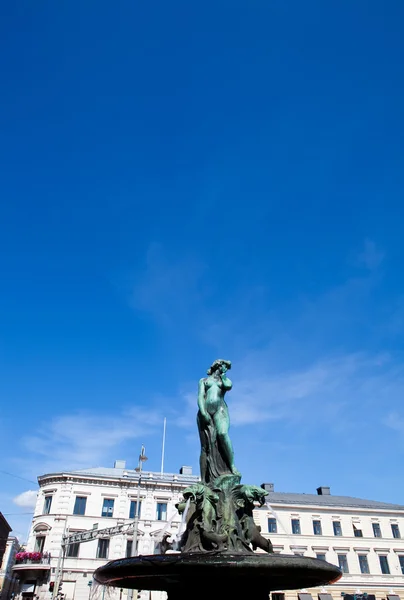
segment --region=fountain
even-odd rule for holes
[[[271,541],[262,535],[253,518],[253,508],[265,505],[266,490],[258,486],[241,484],[241,475],[235,467],[233,449],[229,434],[229,415],[224,396],[233,386],[226,373],[231,367],[231,362],[217,359],[208,370],[208,376],[199,381],[197,422],[201,443],[200,467],[202,481],[184,490],[183,499],[177,506],[186,527],[179,540],[174,541],[180,553],[130,557],[112,561],[94,571],[94,578],[98,583],[115,587],[142,590],[160,590],[168,592],[168,600],[185,600],[191,596],[196,600],[220,600],[224,598],[239,600],[251,597],[257,600],[267,600],[269,591],[299,589],[325,585],[337,581],[342,574],[339,568],[322,560],[301,556],[274,554]],[[263,551],[256,554],[257,547]]]

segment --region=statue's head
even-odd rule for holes
[[[221,359],[216,359],[213,363],[209,369],[208,368],[207,374],[210,376],[219,371],[223,373],[227,372],[226,371],[231,369],[231,361],[229,361]]]

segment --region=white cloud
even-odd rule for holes
[[[35,508],[37,496],[37,491],[32,490],[28,490],[13,498],[13,502],[17,505],[21,507],[28,508]]]

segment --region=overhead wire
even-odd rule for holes
[[[11,513],[3,513],[2,512],[3,516],[5,516],[28,515],[34,514],[34,511],[30,511],[30,512]]]
[[[6,475],[23,480],[38,485],[38,482],[26,478],[3,470],[0,470],[0,473],[6,474]]]

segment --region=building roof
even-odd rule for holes
[[[93,467],[91,468],[43,475],[38,478],[39,481],[47,477],[54,475],[76,475],[105,478],[130,479],[137,481],[139,477],[139,473],[134,470],[124,468]],[[152,480],[156,481],[157,480],[165,482],[195,482],[200,480],[199,476],[188,474],[181,474],[153,472],[142,471],[142,481]]]
[[[395,504],[346,496],[339,496],[328,494],[323,495],[299,493],[271,492],[266,496],[266,501],[270,506],[276,504],[316,505],[326,507],[339,507],[360,508],[375,509],[400,511],[404,511],[404,505]]]
[[[339,496],[328,493],[324,494],[291,493],[285,492],[272,492],[270,491],[266,497],[266,502],[269,506],[276,505],[315,505],[323,507],[348,508],[361,508],[379,510],[404,511],[404,505],[383,502],[346,496]],[[138,481],[139,474],[136,470],[116,467],[94,467],[78,470],[41,475],[38,479],[39,481],[50,476],[70,475],[85,476],[100,478],[126,479],[131,480]],[[201,479],[198,475],[175,473],[166,473],[142,471],[142,481],[178,482],[184,484],[189,483],[195,483]],[[262,509],[267,510],[264,504]]]
[[[8,535],[8,533],[12,531],[12,529],[8,522],[2,513],[0,511],[0,528],[3,535],[6,534],[6,538]]]

